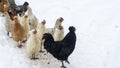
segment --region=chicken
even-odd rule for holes
[[[29,4],[28,2],[24,2],[24,4],[22,5],[16,5],[15,0],[7,0],[8,2],[7,8],[5,5],[4,9],[8,8],[6,9],[8,9],[7,12],[8,12],[11,19],[12,20],[14,20],[14,16],[17,16],[18,13],[21,17],[21,15],[22,13],[27,11],[27,8]]]
[[[4,12],[8,12],[9,15],[11,20],[15,19],[14,18],[15,15],[16,17],[16,12],[14,10],[12,13],[9,11],[10,7],[6,4],[4,4]]]
[[[12,28],[13,22],[10,18],[9,14],[7,13],[9,12],[4,12],[5,20],[5,24],[7,32],[8,37],[10,33]]]
[[[28,2],[24,2],[24,4],[22,5],[17,5],[15,2],[15,0],[8,0],[9,6],[10,7],[9,12],[12,14],[14,14],[15,11],[16,15],[19,14],[21,16],[22,13],[27,11],[27,8],[29,4]]]
[[[30,32],[30,27],[28,21],[28,16],[24,14],[23,15],[21,19],[21,24],[23,27],[25,31],[25,35],[27,39],[29,37],[27,37],[29,30]]]
[[[28,56],[32,59],[37,59],[39,57],[37,57],[40,49],[41,43],[40,39],[39,39],[37,34],[37,30],[35,29],[36,30],[31,30],[32,32],[31,31],[30,36],[26,43],[26,48]]]
[[[26,34],[25,35],[26,37],[24,41],[23,42],[25,43],[28,37],[28,32],[30,31],[30,27],[28,21],[28,17],[29,16],[25,15],[24,11],[21,16],[17,15],[19,21],[21,25],[24,29]]]
[[[27,12],[28,12],[28,16],[30,28],[30,31],[32,29],[36,29],[38,24],[38,20],[34,14],[33,13],[31,8],[29,6]]]
[[[64,30],[62,26],[59,26],[59,28],[56,28],[53,36],[54,37],[54,41],[59,41],[63,40],[64,36]]]
[[[59,27],[62,23],[62,22],[65,20],[61,17],[57,19],[55,24],[54,28],[59,28]]]
[[[48,28],[46,29],[46,33],[49,33],[53,35],[55,31],[56,28],[60,28],[58,27],[63,25],[61,25],[64,19],[61,17],[57,19],[55,24],[54,28]]]
[[[38,36],[42,42],[41,45],[43,44],[44,41],[42,39],[43,35],[46,31],[46,26],[45,28],[46,21],[44,19],[40,24],[39,22],[37,28],[38,32]],[[40,52],[44,52],[42,50],[42,45],[41,47]]]
[[[22,13],[27,11],[29,4],[28,2],[24,2],[24,4],[22,5],[18,5],[16,9],[16,13],[20,15],[20,17]]]
[[[17,16],[14,16],[13,27],[11,33],[12,31],[12,35],[13,41],[14,39],[17,43],[18,41],[18,47],[22,48],[20,47],[22,47],[22,42],[26,34],[24,29],[21,25],[19,21]]]
[[[5,4],[4,5],[4,12],[8,12],[9,10],[9,6]]]
[[[46,49],[46,51],[53,55],[53,56],[59,60],[61,60],[62,62],[62,67],[65,68],[63,61],[66,61],[68,63],[69,63],[68,58],[72,52],[73,52],[75,47],[76,41],[75,27],[71,26],[69,28],[69,33],[65,36],[63,40],[59,41],[54,41],[54,40],[51,34],[50,33],[46,33],[44,34],[42,39],[46,40],[44,42],[44,49]]]
[[[15,0],[7,0],[8,2],[8,6],[9,4],[10,8],[9,12],[13,12],[17,6],[15,2]]]
[[[39,23],[37,27],[39,36],[42,40],[43,33],[44,34],[46,31],[46,26],[45,28],[46,21],[44,20],[40,23]]]

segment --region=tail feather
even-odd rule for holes
[[[74,32],[76,30],[74,26],[70,26],[69,29],[70,32]]]

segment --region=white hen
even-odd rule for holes
[[[40,24],[39,22],[37,28],[38,30],[39,38],[43,39],[42,38],[43,35],[46,31],[46,26],[45,28],[46,21],[44,19]]]
[[[54,41],[59,41],[63,40],[64,36],[64,30],[62,26],[59,26],[59,28],[56,28],[53,36],[54,37]]]
[[[22,42],[25,42],[27,40],[28,36],[28,32],[30,31],[30,27],[28,21],[29,23],[28,18],[28,16],[27,15],[23,15],[21,19],[21,23],[20,23],[23,27],[25,31],[25,39],[26,37],[25,41]]]
[[[8,12],[4,12],[5,20],[5,24],[8,37],[10,35],[8,34],[12,31],[11,30],[13,24],[13,21],[11,20],[9,15]]]
[[[40,48],[41,44],[40,40],[37,35],[37,30],[32,31],[34,30],[32,30],[31,34],[28,40],[27,39],[26,48],[28,56],[32,59],[37,59],[38,57],[37,58]]]
[[[24,15],[22,19],[23,19],[22,23],[26,33],[26,36],[30,30],[30,27],[28,21],[29,23],[28,18],[28,16],[26,15]]]
[[[37,18],[33,13],[31,8],[29,6],[27,12],[28,12],[28,16],[30,28],[30,31],[32,29],[36,29],[38,24],[38,19]]]
[[[61,17],[57,19],[55,24],[54,28],[48,28],[46,29],[46,33],[49,33],[53,35],[55,31],[56,28],[60,28],[58,27],[61,26],[62,22],[64,19]]]
[[[38,36],[42,42],[41,45],[42,45],[44,41],[42,39],[43,35],[46,31],[46,26],[45,28],[46,21],[44,19],[40,24],[39,22],[37,28],[38,32]],[[42,46],[40,50],[42,53]]]

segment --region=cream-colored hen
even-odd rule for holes
[[[5,20],[5,24],[8,37],[10,33],[12,28],[13,22],[10,18],[9,14],[7,13],[9,12],[4,12]]]
[[[28,16],[27,15],[23,15],[22,20],[22,25],[25,30],[25,36],[27,37],[29,30],[30,32],[30,27],[28,21],[29,23],[28,18]]]
[[[46,21],[44,19],[40,24],[39,22],[37,28],[38,32],[38,36],[42,42],[41,45],[43,45],[43,41],[44,42],[42,39],[43,35],[46,31],[46,26],[45,28]],[[42,52],[42,47],[41,47],[40,51]]]
[[[41,42],[37,34],[37,30],[35,30],[37,29],[33,30],[30,32],[30,36],[28,40],[27,39],[26,47],[27,53],[29,57],[29,58],[33,59],[37,59],[38,58],[38,54],[41,46]]]
[[[53,36],[54,37],[54,41],[59,41],[63,40],[64,36],[64,30],[62,26],[59,26],[59,28],[56,28]]]
[[[38,19],[37,18],[33,13],[31,8],[29,6],[27,12],[28,12],[28,16],[30,28],[30,31],[32,29],[36,29],[38,24]]]
[[[59,25],[60,27],[64,19],[61,17],[57,19],[55,24],[54,28],[48,28],[46,29],[46,33],[49,33],[53,35],[55,31],[56,28],[59,28]]]

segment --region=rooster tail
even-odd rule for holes
[[[69,29],[70,32],[74,32],[76,30],[74,26],[70,26]]]
[[[22,5],[27,6],[30,4],[28,2],[23,2],[25,3]]]

